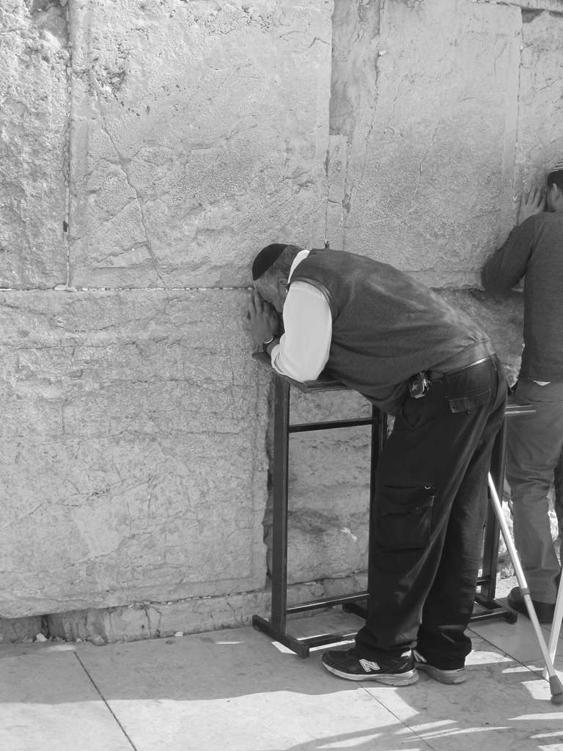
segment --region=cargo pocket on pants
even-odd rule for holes
[[[427,484],[416,486],[405,487],[387,486],[382,488],[377,498],[375,526],[374,533],[377,546],[381,549],[389,552],[396,551],[420,550],[426,548],[431,537],[433,507],[436,495],[433,487]]]

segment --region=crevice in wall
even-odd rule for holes
[[[537,9],[535,10],[529,9],[522,9],[522,19],[523,23],[529,23],[533,21],[537,16],[541,15],[545,11]]]
[[[356,0],[352,3],[348,0],[335,0],[332,22],[333,26],[331,93],[329,116],[330,135],[344,135],[351,140],[355,128],[360,104],[363,97],[366,71],[365,58],[373,42],[379,37],[381,24],[382,0]]]
[[[63,169],[63,173],[65,184],[65,215],[62,221],[62,234],[66,257],[66,277],[64,285],[67,289],[70,284],[71,277],[70,236],[69,238],[70,220],[71,173],[72,135],[72,112],[73,90],[72,77],[73,67],[73,47],[70,41],[69,35],[71,20],[71,12],[70,7],[66,7],[65,11],[67,34],[67,42],[69,57],[67,68],[67,95],[68,99],[66,125],[65,140],[65,147]]]
[[[60,44],[65,47],[68,45],[69,33],[67,0],[27,0],[28,9],[32,20],[37,27],[57,38]]]
[[[108,287],[74,287],[67,285],[58,285],[55,287],[0,287],[0,293],[9,292],[31,293],[46,292],[89,293],[145,292],[201,292],[252,291],[253,287],[248,285],[230,286],[210,286],[186,287],[182,286],[170,287],[157,286],[145,287],[130,286]]]
[[[521,84],[521,77],[523,62],[523,55],[525,48],[522,34],[521,32],[520,41],[520,55],[518,63],[518,73],[517,92],[516,111],[515,115],[516,119],[516,127],[514,145],[514,160],[515,160],[513,172],[512,195],[516,196],[517,187],[520,183],[520,176],[518,168],[518,154],[520,134],[520,106]],[[524,11],[522,11],[522,20],[524,24]]]
[[[364,142],[367,148],[374,121],[378,86],[381,25],[385,4],[384,0],[335,0],[333,15],[331,90],[329,117],[329,149],[325,165],[329,189],[329,196],[327,212],[327,237],[331,240],[337,226],[341,247],[345,248],[346,219],[351,210],[355,187],[350,181],[349,175],[351,154],[358,149],[358,142]],[[338,206],[341,211],[337,221],[331,220]]]
[[[46,639],[50,639],[50,635],[49,616],[44,614],[41,618],[41,625],[40,632]]]
[[[558,6],[561,4],[561,0],[471,0],[478,4],[489,4],[493,3],[498,5],[505,6],[517,7],[521,9],[523,13],[528,13],[531,21],[533,17],[544,12],[549,12],[554,15],[563,15],[563,9],[560,10]]]
[[[522,8],[522,17],[523,23],[528,23],[532,22],[539,16],[547,12],[550,16],[559,17],[563,17],[563,9],[560,11],[548,9],[526,9]]]

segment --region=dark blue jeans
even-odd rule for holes
[[[375,659],[395,655],[414,645],[432,664],[444,669],[462,667],[472,641],[464,634],[473,609],[476,581],[481,560],[484,522],[487,502],[487,479],[494,440],[502,424],[507,391],[505,377],[498,359],[493,356],[482,363],[444,376],[432,382],[430,390],[422,399],[407,398],[381,454],[377,473],[375,511],[371,520],[370,593],[366,623],[356,636],[356,645],[361,655]]]

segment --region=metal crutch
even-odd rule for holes
[[[515,546],[510,534],[506,520],[502,511],[501,503],[490,472],[488,472],[488,484],[493,505],[503,536],[504,540],[514,567],[515,572],[528,612],[530,620],[537,638],[545,665],[550,687],[551,697],[551,702],[558,705],[563,704],[563,686],[554,668],[552,658],[548,650],[532,601],[525,577]],[[560,600],[561,586],[559,588],[558,601]],[[563,610],[563,598],[560,604]]]
[[[557,649],[557,645],[561,628],[563,616],[563,570],[562,572],[558,588],[558,592],[555,605],[553,622],[552,625],[548,649],[551,660],[554,661]]]

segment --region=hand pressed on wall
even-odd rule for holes
[[[259,346],[264,342],[277,335],[279,328],[279,318],[277,313],[273,307],[260,296],[255,289],[252,293],[247,316],[248,325],[253,341],[254,345]]]
[[[545,207],[545,194],[543,188],[534,188],[522,196],[519,211],[518,221],[520,225],[531,216],[543,212]]]

